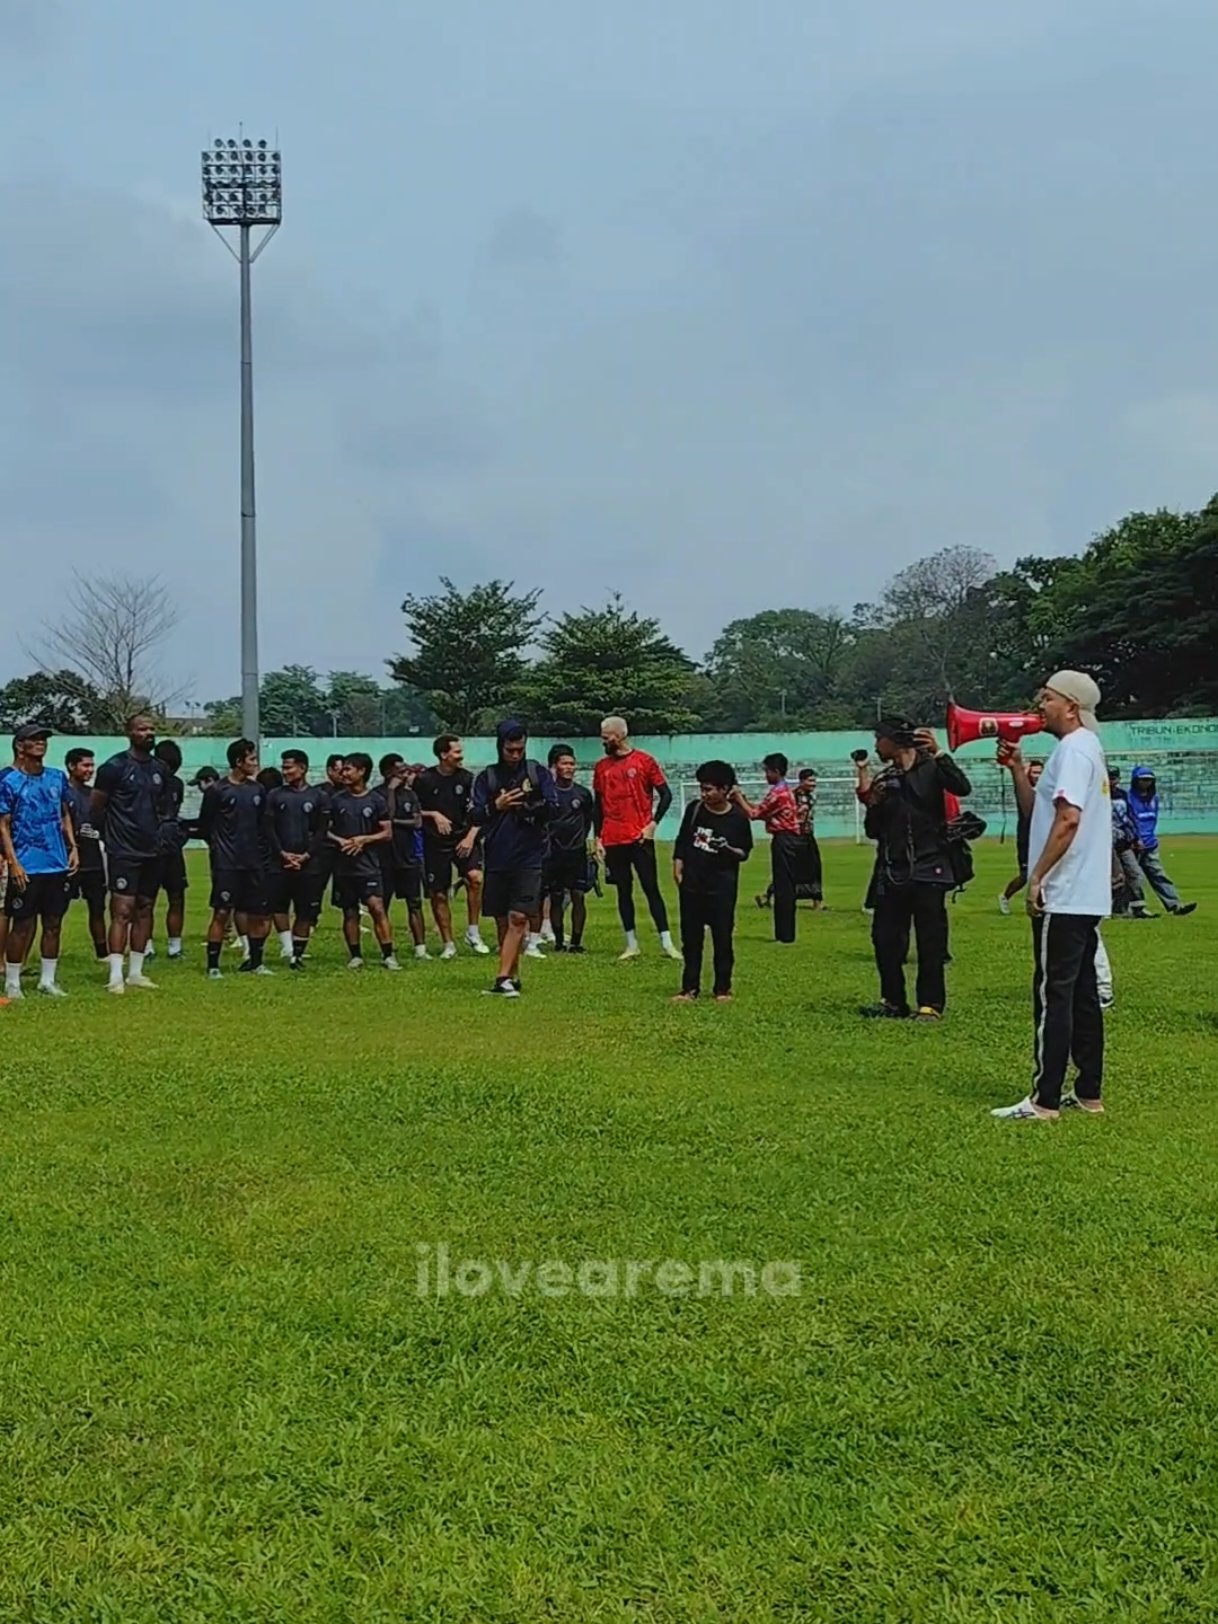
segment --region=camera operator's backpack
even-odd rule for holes
[[[974,861],[970,843],[985,834],[987,826],[986,822],[970,811],[961,811],[946,824],[948,854],[956,892],[961,892],[975,877]]]

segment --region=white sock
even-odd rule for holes
[[[540,935],[529,931],[527,939],[527,946],[531,948],[539,946],[542,939]]]
[[[670,950],[674,947],[672,935],[670,931],[667,930],[660,932],[660,942],[663,949]]]
[[[467,942],[475,942],[481,940],[480,926],[469,926],[466,933]]]
[[[142,976],[145,954],[144,952],[131,949],[129,953],[128,966],[128,980],[135,980]]]
[[[19,995],[21,991],[21,964],[5,963],[5,981],[6,993]]]
[[[41,969],[40,978],[40,986],[54,985],[56,981],[57,959],[42,958],[40,962]]]
[[[241,947],[243,959],[248,959],[250,955],[249,940],[248,936],[244,935],[238,937]]]
[[[292,931],[288,930],[278,932],[279,941],[284,954],[290,956],[294,951]]]
[[[625,932],[627,950],[634,951],[638,949],[638,939],[636,930],[629,930]]]
[[[122,953],[110,953],[108,956],[110,985],[121,985],[123,978],[123,971],[124,957]]]
[[[168,951],[171,956],[182,953],[182,938],[168,937]]]

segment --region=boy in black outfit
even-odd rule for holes
[[[550,906],[550,919],[556,952],[584,953],[582,940],[587,914],[586,894],[591,888],[589,846],[593,824],[593,798],[591,790],[577,782],[575,754],[570,744],[557,744],[551,748],[547,760],[554,778],[558,807],[547,828],[547,853],[542,885]],[[568,894],[571,899],[571,933],[569,943],[565,937],[565,905]]]
[[[683,987],[674,1002],[691,1002],[699,997],[706,929],[711,933],[714,969],[713,996],[718,1003],[730,1001],[734,961],[733,934],[740,868],[752,850],[753,838],[749,817],[730,800],[737,781],[733,768],[727,762],[715,760],[698,767],[696,775],[701,791],[700,799],[687,806],[674,849],[673,871],[680,898],[680,921],[684,961]]]

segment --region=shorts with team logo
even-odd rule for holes
[[[459,856],[454,842],[424,841],[424,866],[426,886],[430,896],[445,895],[452,890],[456,876],[465,879],[472,873],[480,873],[483,867],[484,855],[481,843],[477,842],[468,856]]]
[[[321,868],[311,862],[300,869],[281,868],[271,871],[268,877],[270,912],[276,915],[293,915],[302,922],[316,924],[319,918],[325,889],[326,877]]]
[[[111,894],[122,897],[130,896],[154,901],[160,891],[163,859],[159,857],[144,858],[108,855],[107,862],[108,883]]]
[[[213,910],[218,912],[231,911],[262,917],[269,916],[270,908],[267,893],[267,876],[262,868],[234,870],[213,868],[210,904]]]
[[[371,899],[385,899],[384,878],[379,868],[375,871],[360,872],[353,874],[335,873],[332,894],[332,905],[347,914],[358,913],[359,909]]]
[[[71,879],[67,872],[49,874],[28,875],[25,887],[20,889],[10,875],[5,893],[4,912],[8,919],[17,922],[29,919],[60,920],[67,910],[71,891]]]

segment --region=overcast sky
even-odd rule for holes
[[[207,1],[0,0],[0,484],[6,677],[28,668],[13,632],[51,615],[70,571],[160,572],[183,606],[175,669],[199,700],[238,690],[237,268],[199,219],[199,151],[214,136],[277,137],[284,151],[286,225],[254,270],[262,663],[368,668],[402,645],[400,600],[448,573],[463,585],[495,575],[542,588],[552,612],[622,593],[700,656],[727,619],[775,605],[852,606],[913,558],[954,542],[981,545],[1006,562],[1025,551],[1071,552],[1131,507],[1200,506],[1218,485],[1218,148],[1210,136],[1218,11],[1206,0],[626,0],[600,7],[558,0]]]

